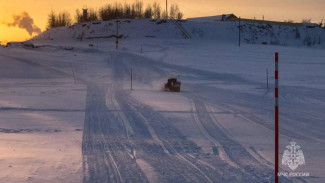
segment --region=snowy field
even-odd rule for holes
[[[33,44],[40,47],[34,49],[16,44],[8,48],[0,48],[0,182],[53,183],[69,182],[73,183],[136,182],[246,182],[254,183],[273,182],[274,142],[274,79],[274,53],[279,51],[280,59],[280,159],[290,141],[295,140],[304,152],[306,164],[298,167],[296,172],[310,172],[310,178],[281,178],[281,182],[325,182],[324,170],[325,162],[325,113],[325,51],[319,46],[315,48],[304,47],[300,45],[290,47],[252,44],[244,44],[239,48],[235,39],[210,39],[207,33],[205,38],[195,37],[190,40],[183,39],[172,24],[168,24],[167,28],[157,29],[163,32],[161,37],[144,36],[155,34],[156,27],[150,28],[142,37],[121,38],[118,52],[115,48],[115,39],[108,38],[76,40],[74,34],[63,29],[51,30],[32,40]],[[171,93],[162,91],[163,86],[169,76],[177,76],[182,83],[181,93]],[[131,68],[133,72],[133,90],[130,92],[130,72]],[[270,87],[266,86],[267,68],[269,72]],[[226,36],[237,35],[235,30],[229,25],[232,30]],[[192,25],[183,24],[194,35]],[[291,171],[288,167],[281,165],[280,171]],[[141,30],[134,29],[135,35],[141,34]],[[121,27],[122,34],[129,35]]]

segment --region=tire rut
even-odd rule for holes
[[[201,124],[205,129],[209,135],[219,142],[223,149],[226,153],[230,160],[238,165],[243,171],[248,173],[254,180],[253,182],[259,183],[262,182],[273,182],[274,180],[273,170],[262,164],[257,160],[238,142],[228,137],[226,133],[222,131],[219,127],[215,125],[204,103],[199,100],[195,100],[194,102],[197,112],[198,117]],[[292,182],[285,178],[281,178],[281,182]]]
[[[134,159],[129,155],[127,146],[130,146],[126,135],[125,128],[122,124],[117,115],[110,111],[109,110],[106,105],[106,87],[101,87],[94,85],[88,86],[86,104],[86,109],[82,149],[84,173],[83,183],[91,183],[134,182],[139,183],[148,181],[146,177]]]
[[[153,167],[159,176],[158,181],[163,182],[236,182],[244,180],[250,182],[260,182],[250,176],[246,173],[239,169],[234,168],[215,156],[206,157],[206,154],[195,143],[191,141],[185,136],[168,120],[149,106],[146,105],[136,100],[129,95],[129,93],[119,91],[116,96],[119,105],[132,126],[135,135],[131,138],[136,147],[137,157],[143,159]],[[163,144],[157,143],[151,135],[149,128],[153,128],[159,139]],[[150,123],[150,127],[143,121],[146,120]],[[167,148],[168,154],[163,150]]]

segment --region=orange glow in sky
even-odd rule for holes
[[[183,18],[215,15],[229,13],[233,13],[244,18],[251,18],[262,19],[263,14],[266,20],[292,20],[299,22],[305,18],[311,18],[313,22],[318,23],[325,18],[324,9],[325,11],[325,0],[168,0],[169,4],[177,3],[186,17]],[[13,22],[12,16],[26,11],[33,19],[35,24],[44,32],[46,28],[47,15],[52,10],[57,12],[65,10],[70,12],[72,17],[74,17],[74,13],[77,8],[81,9],[82,7],[86,6],[90,8],[98,8],[110,2],[112,3],[119,2],[134,2],[134,0],[125,0],[121,1],[113,0],[54,0],[0,0],[0,41],[3,43],[9,41],[22,41],[31,38],[30,34],[26,30],[15,27],[9,27],[5,24]],[[165,0],[155,0],[162,4],[162,8],[165,8]],[[153,3],[153,0],[143,0],[144,3]],[[32,36],[36,35],[34,32]]]

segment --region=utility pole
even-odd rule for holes
[[[118,22],[119,24],[118,15],[117,4],[116,6],[116,18],[117,16],[116,21],[116,50],[118,50],[118,46],[119,40],[118,42],[119,29]]]
[[[168,0],[166,0],[166,19],[168,19]]]
[[[116,21],[116,50],[118,50],[118,42],[119,44],[118,39],[118,33],[119,35],[118,31],[119,33],[118,19]]]
[[[119,29],[118,22],[119,22],[117,18],[116,23],[116,50],[118,50],[118,43],[119,43],[118,39]]]
[[[241,45],[241,19],[239,16],[239,24],[238,28],[239,32],[239,48]]]

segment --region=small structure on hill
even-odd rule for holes
[[[201,21],[233,21],[238,20],[238,17],[236,15],[232,14],[223,14],[221,15],[212,16],[202,17],[188,18],[188,20]]]
[[[286,22],[276,21],[264,20],[264,15],[262,20],[255,19],[241,18],[241,21],[249,23],[264,24],[284,26],[299,27],[306,26],[304,27],[310,28],[321,27],[322,24],[306,23],[302,23]],[[188,20],[199,21],[238,21],[239,19],[236,15],[232,14],[224,14],[220,15],[203,17],[188,18]]]
[[[88,9],[87,8],[83,8],[83,15],[82,20],[83,22],[87,22],[88,16]]]

